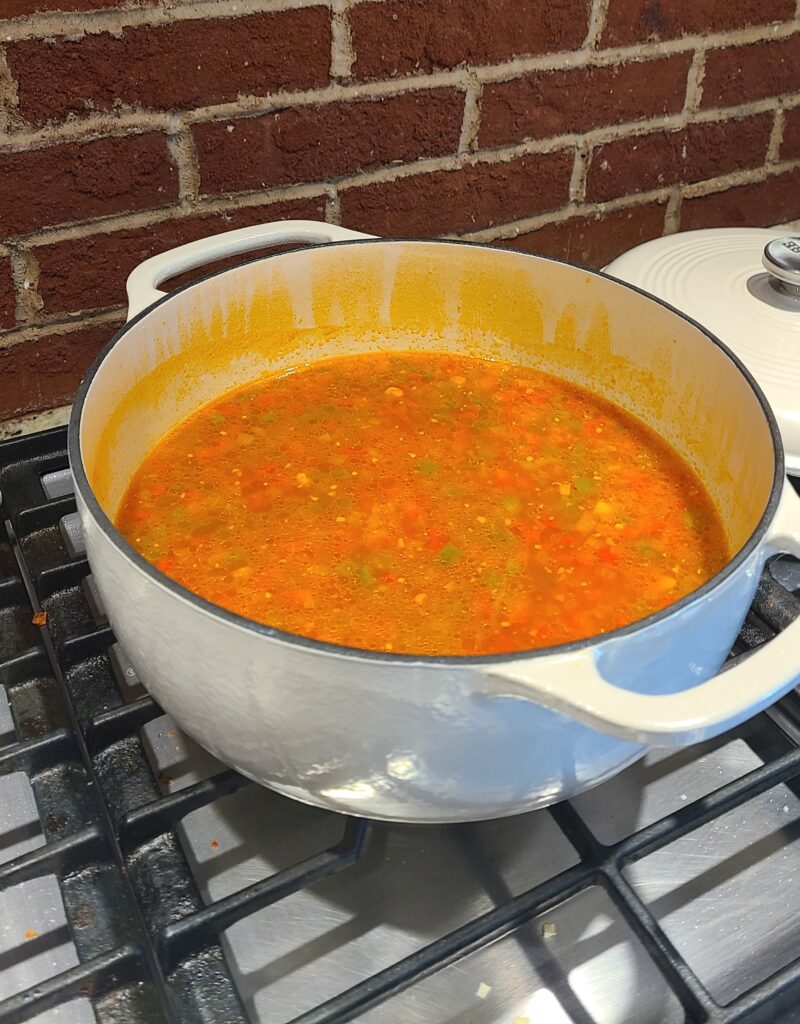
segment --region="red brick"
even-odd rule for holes
[[[288,109],[262,117],[213,122],[195,126],[194,135],[200,160],[202,191],[208,194],[261,188],[306,181],[324,181],[396,161],[409,162],[424,156],[446,155],[457,150],[464,104],[463,93],[451,88],[402,94],[394,97]]]
[[[587,177],[587,197],[590,201],[604,200],[683,182],[693,182],[718,176],[735,170],[759,166],[764,162],[773,118],[770,113],[744,119],[697,124],[673,132],[662,131],[617,140],[598,147],[593,153]]]
[[[781,158],[786,159],[800,158],[800,107],[786,111],[783,138],[780,151]]]
[[[602,46],[619,46],[646,40],[660,40],[676,38],[688,34],[702,35],[793,18],[795,0],[665,0],[611,0],[601,41]]]
[[[602,268],[619,255],[644,242],[660,236],[664,231],[665,203],[649,203],[644,205],[595,216],[574,217],[501,242],[504,246],[532,253],[550,256],[593,268]]]
[[[121,321],[66,332],[62,329],[44,337],[14,344],[0,349],[0,421],[24,414],[57,407],[71,402],[78,385],[95,356],[113,335]]]
[[[607,67],[596,67],[536,72],[514,80],[485,86],[481,103],[480,146],[490,147],[531,138],[539,138],[571,132],[582,132],[598,126],[616,124],[679,112],[683,108],[691,56],[687,53],[668,58]]]
[[[589,7],[587,0],[493,0],[388,0],[358,4],[348,12],[356,55],[354,72],[357,78],[374,78],[430,71],[436,68],[452,68],[462,63],[481,64],[505,60],[515,56],[574,49],[581,45],[587,31]]]
[[[416,235],[427,236],[482,228],[557,208],[567,202],[574,155],[571,150],[544,155],[540,154],[527,155],[507,162],[478,164],[451,171],[441,171],[407,176],[390,181],[343,190],[341,194],[341,222],[349,227],[374,232],[381,235]]]
[[[767,226],[800,218],[800,168],[780,175],[770,176],[763,182],[730,188],[726,191],[683,201],[680,228],[684,230],[723,226]]]
[[[117,306],[126,303],[125,284],[128,274],[143,260],[173,247],[205,236],[269,221],[293,218],[323,219],[324,203],[320,198],[258,206],[240,207],[223,213],[201,214],[162,222],[146,228],[119,230],[38,247],[33,251],[40,267],[39,290],[46,313],[72,313],[98,307]],[[194,271],[195,276],[205,271]]]
[[[12,279],[10,261],[6,258],[0,258],[0,330],[14,326],[15,322],[15,315],[16,301],[14,284]]]
[[[4,18],[18,17],[35,13],[55,11],[64,12],[82,12],[134,6],[152,6],[159,0],[4,0],[1,13]]]
[[[286,88],[301,89],[327,84],[329,76],[330,52],[330,17],[327,8],[317,6],[280,12],[269,12],[242,17],[180,21],[168,25],[125,28],[118,38],[106,33],[85,36],[79,40],[27,40],[9,45],[6,56],[13,76],[19,81],[19,114],[35,123],[94,110],[109,111],[120,105],[158,109],[185,108],[235,100],[239,94],[265,94]]]
[[[19,234],[29,232],[44,226],[164,205],[177,199],[177,174],[170,161],[165,138],[156,132],[142,135],[103,139],[82,143],[72,143],[24,152],[0,152],[0,181],[13,183],[13,188],[0,188],[0,223],[5,234]]]
[[[777,96],[800,89],[800,31],[788,38],[744,46],[712,50],[707,53],[702,95],[702,106],[709,107],[734,105],[770,96]]]

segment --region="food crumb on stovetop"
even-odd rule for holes
[[[219,845],[219,842],[215,839],[210,840],[210,845],[212,849],[217,849]]]
[[[476,992],[476,996],[481,999],[486,999],[492,990],[492,987],[484,982],[481,982]]]
[[[33,624],[40,627],[46,625],[47,621],[47,611],[41,611],[34,614],[32,620]]]
[[[30,940],[34,939],[38,937],[38,932],[33,929],[27,929],[24,934],[25,940]]]

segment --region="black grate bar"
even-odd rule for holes
[[[512,932],[533,917],[548,910],[589,887],[596,879],[596,870],[585,864],[578,864],[479,917],[315,1008],[291,1020],[288,1024],[344,1024],[435,973]]]
[[[547,808],[551,816],[567,839],[577,852],[582,861],[599,867],[607,854],[608,848],[599,842],[569,801],[563,801]]]
[[[49,599],[57,592],[79,584],[89,572],[88,562],[84,560],[72,562],[66,564],[41,570],[35,573],[35,583],[38,596],[41,602]]]
[[[610,848],[610,861],[615,861],[619,865],[634,862],[652,853],[772,788],[800,774],[800,748],[788,752],[770,763],[761,766],[741,777],[633,834]]]
[[[763,573],[759,581],[754,598],[754,605],[761,619],[765,621],[772,630],[779,632],[788,627],[800,613],[800,600],[792,593],[786,589],[768,573]]]
[[[795,690],[779,703],[774,705],[765,712],[765,716],[775,725],[782,735],[788,739],[793,746],[800,746],[800,701]]]
[[[12,686],[21,681],[26,681],[33,675],[44,673],[49,673],[50,669],[44,650],[37,647],[25,651],[5,661],[0,661],[0,684],[7,686]]]
[[[0,580],[0,607],[6,607],[23,598],[23,591],[19,580],[15,577],[11,577],[6,579]]]
[[[70,731],[65,728],[51,732],[44,736],[14,744],[0,751],[0,773],[21,771],[30,776],[63,761],[77,758],[77,751],[74,738]]]
[[[730,653],[730,657],[720,669],[720,673],[724,672],[745,660],[757,650],[759,646],[749,646],[743,635],[744,627],[743,625],[742,630],[734,643]]]
[[[142,976],[142,953],[136,947],[128,945],[119,947],[68,970],[0,1002],[0,1019],[5,1024],[23,1024],[33,1017],[68,1001],[82,997],[98,999],[124,984],[137,980]]]
[[[126,855],[139,845],[169,830],[186,815],[220,798],[234,793],[248,785],[253,785],[251,780],[230,769],[209,779],[198,782],[179,791],[131,810],[122,819],[119,830],[119,840],[121,848]]]
[[[654,917],[633,890],[618,867],[609,863],[600,875],[600,882],[611,900],[621,912],[678,999],[693,1024],[700,1024],[713,1018],[718,1008],[712,997],[671,942]]]
[[[144,938],[148,935],[145,917],[127,873],[127,864],[116,838],[110,811],[102,797],[102,792],[96,772],[81,732],[74,704],[65,681],[49,628],[45,625],[41,630],[42,642],[72,728],[72,736],[64,729],[63,746],[75,757],[79,757],[88,782],[97,794],[97,808],[112,856],[124,880],[126,895],[135,912],[138,929]],[[155,951],[150,944],[135,953],[137,959],[144,961],[149,969],[146,973],[153,979],[160,1004],[165,1013],[172,1003],[168,987],[158,968]],[[38,613],[41,609],[30,574],[10,522],[6,520],[6,530],[14,548],[14,555],[33,611]],[[77,978],[92,978],[92,972],[84,973],[93,964],[100,964],[99,979],[105,985],[115,978],[116,963],[113,951],[103,956],[110,958],[106,968],[103,958],[96,958],[74,969]],[[49,993],[47,1003],[40,1006],[40,1011],[48,1009],[64,998],[65,993],[59,989],[56,978],[32,991]],[[17,1020],[26,1020],[29,1016],[24,1004],[20,1004],[20,1010],[25,1011],[24,1016],[14,1017],[14,1004],[9,1005],[10,1015],[7,1020],[3,1014],[5,1006],[0,1002],[0,1019],[5,1024],[17,1024]],[[134,954],[134,947],[118,947],[117,953],[129,961]],[[36,1006],[46,997],[40,995],[32,999]],[[23,768],[31,777],[38,768]],[[72,995],[68,985],[67,996]],[[0,767],[4,755],[0,754]]]
[[[17,510],[14,520],[15,531],[18,537],[24,540],[25,536],[35,531],[55,524],[61,517],[75,511],[76,507],[74,496],[70,495],[49,500],[46,504],[32,506]]]
[[[602,885],[628,921],[692,1021],[737,1021],[745,1019],[740,1013],[730,1019],[713,999],[626,880],[622,872],[623,866],[652,853],[766,791],[800,774],[800,750],[792,750],[770,763],[762,766],[609,847],[599,843],[571,805],[565,802],[551,808],[551,814],[584,862],[595,865]],[[796,982],[793,975],[776,984],[775,992]],[[754,988],[754,999],[765,998],[760,995],[762,985]]]
[[[107,650],[116,640],[110,627],[105,626],[93,631],[65,639],[60,648],[60,666],[66,672],[79,662]]]
[[[93,863],[107,860],[109,852],[105,838],[98,827],[90,826],[60,840],[53,841],[0,866],[0,890],[44,874],[55,874],[60,878],[70,872]]]
[[[162,937],[161,952],[166,971],[170,971],[183,959],[217,942],[220,933],[244,918],[355,863],[359,858],[368,829],[367,820],[351,818],[347,822],[342,840],[335,846],[211,904],[167,926]]]
[[[610,847],[599,842],[569,801],[550,807],[551,815],[584,862],[596,866],[600,883],[631,925],[653,961],[678,999],[691,1022],[701,1022],[710,1019],[715,1007],[708,992],[671,943],[649,911],[630,888],[621,871],[627,840]],[[635,834],[630,839],[643,838],[642,856],[651,851],[649,843],[655,848],[677,838],[676,828],[679,818],[687,819],[686,832],[698,827],[697,810],[702,801],[696,801],[677,814],[670,815]]]
[[[741,627],[735,646],[743,646],[744,650],[751,652],[761,646],[775,635],[775,631],[757,614],[757,609],[752,608],[747,614]],[[726,667],[731,667],[729,662],[719,671],[724,671]]]
[[[4,458],[0,463],[0,468],[5,468],[20,462],[42,462],[44,467],[41,472],[67,465],[66,440],[66,427],[56,426],[35,433],[23,434],[9,439],[3,442],[3,452]],[[42,451],[46,453],[42,458]]]
[[[114,708],[96,715],[88,724],[85,731],[85,738],[88,750],[92,756],[114,743],[135,733],[151,720],[163,714],[161,710],[150,697],[142,697],[134,702]]]

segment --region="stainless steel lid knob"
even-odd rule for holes
[[[793,295],[800,296],[800,237],[785,237],[771,241],[765,246],[762,256],[762,264],[771,277],[773,285],[777,285],[780,289]]]

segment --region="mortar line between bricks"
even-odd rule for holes
[[[715,178],[691,183],[684,183],[680,185],[683,199],[691,199],[723,191],[736,186],[761,183],[769,178],[778,176],[800,168],[800,159],[780,161],[772,165],[739,171],[730,172]]]
[[[775,117],[767,149],[766,162],[768,166],[778,162],[780,157],[780,150],[783,139],[785,121],[785,117],[783,109],[778,107],[775,112]]]
[[[669,230],[667,222],[670,202],[681,202],[683,198],[692,198],[725,191],[729,188],[741,185],[760,183],[773,176],[800,169],[800,159],[783,162],[772,167],[732,173],[689,185],[678,185],[619,197],[601,202],[570,202],[567,206],[531,217],[445,237],[458,237],[478,241],[504,240],[548,225],[561,223],[577,216],[600,216],[657,202],[665,203],[665,230]],[[111,307],[101,310],[93,310],[88,314],[56,317],[33,325],[20,325],[0,334],[0,347],[5,347],[55,332],[63,333],[112,321],[124,313],[124,307]],[[333,211],[330,205],[326,211],[326,219],[330,220]]]
[[[570,202],[579,202],[585,200],[586,181],[590,159],[590,148],[585,141],[581,141],[576,146],[572,173],[569,188]]]
[[[118,35],[126,28],[158,27],[188,20],[228,20],[261,13],[275,13],[309,7],[309,0],[238,0],[235,8],[226,0],[201,0],[194,3],[173,7],[136,7],[93,11],[87,20],[87,12],[45,13],[8,20],[0,20],[0,37],[7,43],[25,39],[60,38],[71,39],[106,33]],[[583,46],[575,50],[530,55],[513,58],[505,63],[532,69],[542,66],[563,66],[566,57],[581,55],[595,57],[605,62],[617,62],[632,59],[641,59],[642,55],[663,55],[694,49],[700,45],[710,48],[728,47],[783,38],[798,31],[797,19],[773,24],[764,24],[706,34],[694,34],[667,40],[652,42],[645,40],[624,46],[606,48],[602,50],[587,50],[588,36]],[[331,12],[335,0],[313,0],[313,6],[326,6]],[[345,7],[355,6],[345,1]]]
[[[0,333],[0,350],[54,334],[68,334],[84,329],[115,322],[126,315],[126,306],[116,306],[82,313],[68,319],[40,321],[33,325],[22,325]]]
[[[4,132],[10,123],[13,112],[17,102],[17,85],[11,74],[6,58],[5,50],[0,47],[0,133]]]
[[[524,218],[475,230],[451,234],[446,237],[459,238],[474,241],[488,241],[512,239],[520,235],[552,225],[563,223],[576,217],[599,217],[627,209],[637,208],[655,202],[666,202],[668,197],[668,189],[659,189],[620,198],[601,203],[571,203],[556,211],[550,211]]]
[[[331,77],[334,81],[349,78],[355,63],[356,56],[353,44],[350,24],[346,14],[347,4],[342,0],[332,0],[331,7],[331,58],[330,71]]]
[[[592,0],[588,30],[586,39],[584,43],[584,48],[588,50],[596,50],[598,46],[602,33],[605,27],[606,18],[609,4],[609,0]]]
[[[337,179],[339,190],[347,189],[367,184],[391,181],[410,176],[440,170],[458,170],[467,166],[504,163],[528,155],[553,153],[583,144],[593,148],[618,139],[635,137],[662,131],[679,130],[687,126],[685,119],[679,114],[644,121],[634,122],[624,126],[603,127],[582,133],[570,133],[543,139],[530,139],[492,149],[439,157],[424,158],[412,163],[395,166],[386,166],[366,172],[360,172]],[[704,112],[704,116],[696,118],[694,123],[700,123],[731,119],[735,114],[723,115],[717,112]],[[764,111],[748,109],[746,113],[755,115]],[[771,111],[772,106],[767,103],[763,109]]]
[[[340,198],[338,192],[335,188],[331,188],[326,198],[325,207],[325,222],[329,224],[340,225]]]
[[[200,168],[198,156],[191,130],[183,124],[181,117],[175,117],[171,129],[167,134],[167,145],[178,173],[178,193],[179,199],[184,205],[197,197],[200,189]]]
[[[683,115],[690,117],[698,114],[702,97],[702,85],[705,72],[705,52],[704,48],[698,48],[694,53],[687,77],[687,85]]]
[[[776,96],[768,96],[763,98],[722,108],[709,108],[695,113],[689,120],[684,112],[643,119],[615,125],[601,125],[583,132],[567,132],[541,139],[526,139],[508,145],[540,145],[546,148],[573,143],[584,138],[596,144],[619,138],[672,128],[681,128],[690,123],[702,123],[712,121],[725,121],[755,115],[774,110]],[[30,137],[13,136],[4,138],[0,137],[0,152],[10,153],[21,152],[29,153],[39,148],[47,148],[46,144],[34,145]],[[800,104],[800,91],[785,98],[784,104],[788,110]],[[109,133],[101,137],[121,137],[131,134],[139,134],[154,127],[141,124],[137,132]],[[162,130],[168,134],[174,126],[174,115],[164,115]],[[199,111],[185,113],[182,117],[187,124],[196,124]],[[240,116],[247,117],[269,112],[260,111],[255,114],[248,110],[237,110]],[[77,139],[58,139],[56,144],[63,144]],[[282,105],[303,105],[298,101],[293,100]],[[212,120],[235,120],[235,118],[215,118]],[[495,152],[487,150],[481,153]]]
[[[15,317],[20,324],[26,325],[32,322],[43,305],[36,289],[38,281],[38,263],[33,255],[24,250],[12,248],[9,255],[12,276],[15,292]]]
[[[85,142],[104,137],[119,137],[156,131],[168,133],[174,129],[176,115],[185,126],[213,121],[262,116],[282,109],[350,101],[373,100],[440,88],[454,88],[467,92],[477,83],[484,84],[476,72],[461,68],[456,71],[403,80],[372,83],[368,86],[336,84],[320,89],[289,93],[280,93],[265,97],[241,97],[234,103],[216,104],[177,113],[131,109],[118,114],[91,115],[83,119],[38,129],[0,132],[0,152],[26,152],[61,144]],[[717,107],[694,111],[682,110],[679,114],[593,129],[615,132],[647,124],[669,120],[676,124],[690,116],[693,120],[704,121],[729,118],[774,109],[777,95],[728,107]],[[785,97],[784,106],[800,105],[800,91]]]
[[[504,62],[476,66],[474,69],[482,81],[502,81],[533,71],[590,66],[606,66],[633,62],[638,63],[682,53],[694,51],[701,48],[707,51],[722,48],[730,48],[787,38],[800,31],[800,26],[795,22],[785,22],[774,27],[770,26],[739,30],[728,33],[686,36],[676,39],[595,50],[584,49],[524,57],[517,57]]]
[[[448,236],[478,241],[488,241],[511,238],[553,224],[558,224],[578,216],[597,217],[657,202],[668,204],[676,189],[680,191],[682,199],[722,192],[739,185],[757,184],[779,174],[800,169],[800,159],[785,162],[767,171],[763,167],[751,172],[737,172],[689,185],[676,185],[618,197],[608,201],[571,203],[556,211],[548,211],[534,216]]]
[[[198,215],[224,214],[242,207],[242,192],[228,195],[203,198],[186,205],[175,204],[142,211],[121,213],[70,224],[42,228],[14,238],[13,244],[33,248],[120,230],[134,230]],[[325,198],[329,188],[322,182],[306,185],[285,187],[248,193],[246,205],[256,207],[273,205],[280,202],[306,199]]]
[[[463,116],[458,146],[458,153],[470,152],[477,149],[481,118],[482,85],[478,81],[476,77],[471,76],[465,95]]]
[[[592,215],[608,213],[653,202],[667,202],[677,188],[683,197],[690,198],[722,191],[740,185],[753,184],[800,168],[800,159],[783,161],[768,168],[763,167],[729,174],[687,185],[676,185],[619,197],[601,202],[571,202],[560,210],[550,211],[515,222],[511,225],[494,226],[467,233],[463,237],[504,237],[500,230],[528,230],[550,223],[556,223],[576,215]],[[99,224],[96,220],[72,229],[51,230],[26,238],[22,244],[35,250],[39,246],[84,238],[113,230],[131,230],[180,218],[189,214],[179,208],[167,209],[119,217],[114,224]],[[227,210],[242,208],[241,196],[224,201],[217,200],[191,212],[196,213],[223,213]],[[250,197],[249,204],[267,206],[285,197],[269,194]],[[338,190],[331,189],[326,198],[330,199],[331,195]],[[318,191],[316,197],[325,194]]]
[[[191,4],[177,6],[133,7],[90,11],[60,12],[43,12],[0,21],[0,36],[7,41],[46,37],[77,38],[105,33],[119,35],[124,28],[157,27],[187,20],[224,20],[262,13],[277,13],[309,7],[309,0],[237,0],[235,7],[227,0],[197,0]],[[331,6],[327,0],[313,0],[314,6]]]
[[[466,91],[473,79],[465,68],[412,78],[361,84],[331,84],[317,89],[275,93],[264,96],[240,96],[236,101],[207,105],[180,113],[186,125],[246,116],[258,116],[289,108],[352,101],[377,99],[444,87]],[[117,114],[101,113],[36,129],[22,130],[0,134],[0,147],[12,150],[41,148],[56,143],[80,141],[87,137],[110,136],[158,130],[167,131],[174,115],[164,111],[129,107]]]
[[[680,186],[677,186],[672,189],[666,205],[663,229],[663,234],[667,235],[672,234],[678,231],[683,198]]]
[[[386,166],[369,171],[356,172],[336,180],[336,187],[341,190],[442,170],[456,170],[477,164],[506,162],[520,157],[537,153],[546,154],[582,145],[591,149],[617,139],[685,127],[684,115],[671,115],[667,117],[620,126],[602,127],[582,134],[572,133],[541,140],[530,140],[494,149],[436,157],[424,158],[410,164]],[[136,214],[121,214],[40,229],[15,237],[15,242],[34,245],[63,240],[67,237],[82,237],[102,231],[114,230],[119,226],[142,226],[195,212],[218,212],[221,206],[228,209],[233,200],[251,205],[265,204],[285,199],[314,198],[324,194],[331,181],[325,181],[230,193],[225,197],[205,195],[180,207],[165,207],[162,212],[146,210]],[[747,111],[732,107],[727,111],[704,111],[696,122],[726,120],[741,113],[756,114],[773,109],[768,100],[747,106]],[[793,99],[800,105],[800,94]]]

